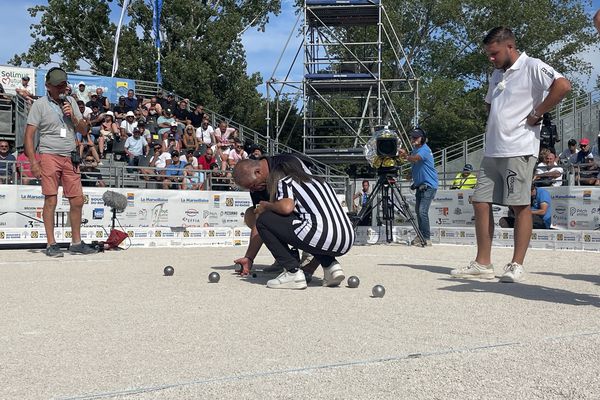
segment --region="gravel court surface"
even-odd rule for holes
[[[49,259],[38,251],[5,251],[0,266],[0,294],[3,306],[3,322],[0,326],[0,375],[6,383],[0,384],[0,399],[81,399],[104,398],[149,399],[214,398],[280,399],[463,398],[599,398],[600,321],[600,278],[596,253],[530,250],[526,261],[527,279],[523,284],[504,284],[497,282],[448,279],[449,270],[467,263],[476,253],[473,247],[435,245],[431,248],[380,245],[355,247],[340,260],[347,276],[356,275],[362,280],[358,289],[320,287],[321,270],[307,291],[268,290],[264,285],[271,276],[258,272],[256,278],[239,278],[233,274],[232,260],[243,253],[243,248],[206,248],[138,249],[87,256],[65,255],[64,259]],[[507,262],[513,250],[500,248],[493,252],[497,267]],[[376,284],[384,285],[387,293],[383,299],[371,298],[371,287]],[[257,257],[256,264],[269,265],[273,260],[265,250]],[[208,284],[208,274],[214,270],[222,274],[219,284]],[[174,277],[162,277],[162,269],[168,264],[176,268]]]

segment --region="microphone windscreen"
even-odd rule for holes
[[[105,205],[110,207],[118,211],[124,211],[127,206],[127,197],[122,194],[117,192],[111,191],[106,191],[102,197]]]

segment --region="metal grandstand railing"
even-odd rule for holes
[[[254,143],[263,147],[269,154],[288,153],[297,154],[311,161],[317,174],[326,178],[338,194],[345,194],[349,183],[349,178],[346,173],[288,146],[282,144],[277,141],[262,134],[227,117],[213,111],[205,107],[205,112],[211,115],[213,127],[220,121],[223,120],[227,121],[229,125],[237,129],[241,140],[249,139]],[[136,81],[136,92],[146,97],[154,96],[159,91],[164,90],[156,82],[140,81]],[[184,98],[174,93],[175,100],[179,101]],[[195,108],[196,104],[190,101],[190,107]]]
[[[562,144],[560,147],[565,147],[568,140],[572,138],[577,140],[583,138],[587,138],[594,142],[600,131],[600,90],[594,90],[592,91],[563,101],[552,111],[553,121],[557,126],[557,132]]]

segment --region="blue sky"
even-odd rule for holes
[[[244,33],[243,40],[247,53],[248,73],[260,72],[265,81],[272,76],[273,69],[284,48],[285,43],[297,18],[293,8],[293,0],[282,0],[282,13],[276,17],[272,15],[264,33],[251,29]],[[46,4],[48,1],[34,0],[18,0],[2,7],[3,17],[0,26],[0,53],[0,64],[4,64],[16,53],[25,52],[32,41],[30,34],[29,26],[34,22],[27,12],[28,7],[38,4]],[[283,58],[275,77],[282,78],[290,65],[292,57],[300,44],[300,40],[294,32],[293,38]],[[588,82],[589,87],[593,86],[597,76],[600,72],[600,53],[596,49],[584,55],[585,59],[591,61],[595,68]],[[114,21],[118,21],[120,10],[116,5],[111,16]],[[600,8],[600,0],[594,0],[592,10]],[[264,93],[266,87],[263,85],[257,89]],[[298,67],[294,72],[298,76],[302,71]],[[591,16],[594,11],[589,11]]]

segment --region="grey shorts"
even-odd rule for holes
[[[517,156],[498,158],[484,157],[480,169],[476,187],[471,201],[499,204],[508,206],[511,205],[515,206],[528,205],[531,203],[531,188],[533,173],[537,162],[537,158],[533,156]]]

